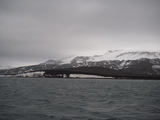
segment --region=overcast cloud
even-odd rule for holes
[[[59,59],[67,56],[74,55],[84,55],[103,54],[109,50],[122,49],[130,49],[145,50],[160,51],[160,0],[0,0],[0,65],[18,66],[22,65],[37,64],[45,61],[49,59]]]

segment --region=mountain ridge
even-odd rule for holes
[[[155,59],[159,58],[160,60],[160,52],[156,52],[142,51],[131,51],[117,50],[111,51],[111,50],[102,55],[86,56],[74,56],[58,60],[51,60],[54,61],[53,63],[56,61],[62,65],[62,64],[66,64],[70,63],[75,59],[77,59],[77,62],[81,62],[85,61],[82,59],[86,59],[84,60],[90,62],[100,61],[115,60],[136,60],[145,58],[150,59]],[[48,62],[44,62],[49,64],[51,63]]]
[[[50,69],[69,68],[82,67],[80,66],[91,67],[102,67],[111,69],[116,70],[121,70],[125,72],[128,72],[137,74],[156,75],[160,75],[160,69],[159,71],[160,61],[160,52],[139,51],[128,51],[120,50],[116,50],[114,51],[109,51],[102,55],[86,56],[73,56],[66,58],[58,60],[51,60],[51,59],[43,63],[38,64],[36,65],[19,67],[6,70],[0,70],[0,74],[20,74],[28,72],[36,71],[37,70]]]

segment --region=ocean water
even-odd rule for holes
[[[160,81],[156,80],[123,80],[115,79],[117,80],[109,79],[77,79],[37,78],[0,78],[0,120],[160,120]]]

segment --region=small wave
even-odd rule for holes
[[[67,118],[61,118],[58,120],[71,120],[73,119]]]
[[[14,113],[2,113],[4,114],[0,114],[0,118],[1,116],[0,120],[15,120],[20,118],[24,118],[24,116],[20,114]]]
[[[109,119],[104,119],[107,120],[123,120],[119,118],[107,118]]]
[[[51,115],[41,114],[27,114],[26,118],[30,119],[33,120],[31,119],[36,120],[52,120],[56,119],[57,120],[55,116]]]

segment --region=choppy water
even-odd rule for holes
[[[34,78],[0,78],[0,120],[160,120],[160,81],[148,80],[147,81],[141,80],[116,80],[94,79],[68,79]]]

